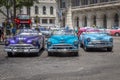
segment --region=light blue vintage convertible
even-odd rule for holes
[[[93,32],[95,31],[91,32],[85,32],[80,35],[79,39],[80,43],[80,46],[84,48],[85,51],[87,51],[91,48],[96,48],[100,49],[104,48],[105,49],[106,47],[107,51],[110,51],[111,52],[113,48],[113,38],[111,36],[104,32],[98,32],[100,31],[96,32],[98,31]]]
[[[79,41],[78,38],[74,31],[72,30],[59,30],[57,31],[58,30],[54,31],[51,37],[49,38],[48,38],[47,42],[47,46],[48,56],[54,55],[52,54],[56,52],[59,53],[68,53],[73,55],[74,56],[78,56],[79,48],[78,50],[79,46],[78,48],[79,43],[78,45]]]

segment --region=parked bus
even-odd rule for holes
[[[15,22],[17,26],[18,29],[25,28],[30,28],[31,26],[31,19],[29,15],[27,14],[18,14],[16,18],[15,17]]]

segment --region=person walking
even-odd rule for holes
[[[6,29],[6,35],[8,36],[12,35],[10,33],[10,24],[7,24]]]
[[[12,30],[12,35],[15,36],[16,32],[17,31],[15,27],[13,27]]]
[[[3,42],[4,42],[4,28],[2,27],[1,31],[2,29],[1,33],[1,37]]]

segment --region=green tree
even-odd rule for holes
[[[9,13],[9,11],[12,7],[13,11],[14,15],[13,15],[15,19],[16,15],[16,10],[19,9],[20,9],[24,6],[28,9],[35,4],[34,3],[34,2],[38,2],[38,0],[0,0],[0,7],[4,7],[3,6],[6,8],[7,12],[8,13],[6,13],[0,9],[0,13],[1,13],[8,18],[9,16],[8,17]]]
[[[1,0],[0,3],[0,8],[4,6],[4,3],[3,5],[4,1],[5,0]],[[0,13],[1,13],[5,16],[7,17],[7,15],[4,11],[0,9]]]
[[[3,0],[3,6],[5,6],[7,13],[7,20],[9,17],[9,13],[11,6],[12,8],[12,4],[11,0]]]

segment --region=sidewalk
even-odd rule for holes
[[[4,42],[0,42],[0,45],[4,45],[5,43]]]
[[[5,38],[4,41],[0,41],[0,45],[4,45],[5,44],[5,40],[8,38],[13,37],[10,35],[5,36],[7,37],[3,37]]]

